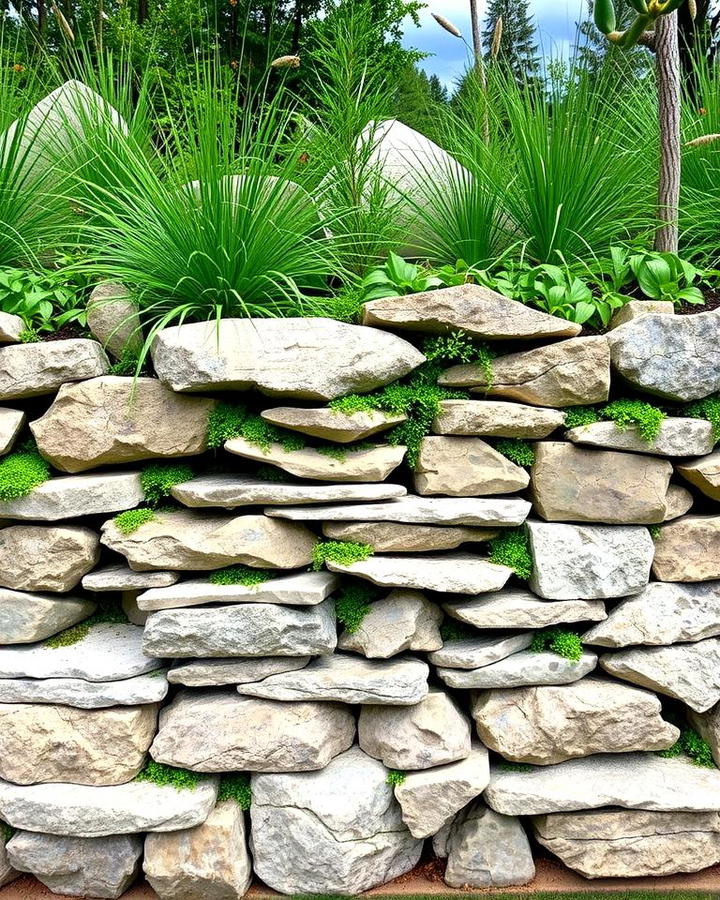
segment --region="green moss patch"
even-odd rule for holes
[[[529,540],[527,532],[523,527],[510,529],[504,529],[497,537],[490,539],[490,562],[497,564],[504,565],[512,568],[516,575],[525,580],[529,579],[532,574],[533,562],[529,547]]]
[[[405,782],[407,775],[405,771],[391,769],[388,772],[386,779],[386,783],[394,787],[401,785]]]
[[[306,441],[297,434],[267,422],[258,415],[249,413],[245,405],[224,403],[218,404],[210,413],[208,421],[208,447],[213,448],[222,447],[226,441],[240,437],[266,451],[270,448],[271,444],[278,443],[288,452],[303,449]]]
[[[6,456],[0,460],[0,501],[12,501],[27,495],[35,488],[47,481],[50,476],[50,466],[41,456],[33,444],[29,443],[21,449]]]
[[[207,776],[203,773],[198,773],[149,760],[134,780],[138,782],[148,782],[163,786],[171,786],[179,790],[196,788]]]
[[[666,750],[658,751],[658,755],[665,758],[674,758],[683,755],[689,757],[694,764],[706,768],[716,768],[715,763],[709,743],[703,739],[695,729],[688,726],[681,729],[680,737],[674,745]]]
[[[639,435],[646,443],[651,443],[657,439],[661,425],[666,416],[663,410],[645,401],[637,400],[620,399],[610,403],[602,409],[600,414],[603,419],[613,421],[620,430],[624,430],[630,427],[636,427]]]
[[[712,434],[715,444],[720,440],[720,397],[714,396],[691,402],[682,409],[683,415],[694,418],[699,418],[708,420],[712,426]]]
[[[312,552],[312,571],[319,571],[329,561],[342,565],[349,565],[366,559],[375,552],[371,545],[357,542],[328,541],[316,543]]]
[[[444,644],[470,639],[477,638],[478,634],[477,630],[466,624],[457,620],[446,618],[442,623],[439,630],[441,638]]]
[[[373,449],[375,445],[366,441],[346,444],[324,444],[317,447],[317,452],[340,462],[345,462],[349,453],[355,453],[368,451]]]
[[[519,773],[526,773],[534,771],[537,767],[530,764],[521,763],[509,761],[503,761],[500,766],[501,769],[508,772]]]
[[[128,620],[119,602],[101,602],[94,614],[81,622],[56,634],[45,640],[43,646],[52,649],[56,649],[73,645],[83,640],[89,633],[92,627],[99,624],[127,624]]]
[[[259,569],[253,568],[243,564],[237,564],[231,566],[216,570],[210,573],[209,578],[209,582],[216,585],[226,585],[255,586],[266,582],[277,576],[277,573],[271,570]]]
[[[227,800],[232,800],[236,802],[244,812],[250,808],[252,799],[251,781],[249,775],[244,773],[235,774],[223,775],[220,781],[217,800],[219,802]]]
[[[378,597],[379,592],[369,585],[361,584],[348,584],[341,587],[338,591],[335,598],[335,609],[337,621],[351,634],[356,633],[359,629],[365,617],[370,611],[372,603]]]
[[[572,661],[579,661],[583,653],[583,646],[580,638],[575,632],[559,627],[552,627],[538,632],[534,635],[529,650],[533,652],[552,652],[559,656]]]
[[[172,488],[176,485],[190,480],[195,476],[192,469],[188,464],[155,463],[146,467],[141,473],[141,485],[147,502],[150,507],[157,508],[165,500],[170,497]]]
[[[154,510],[147,508],[140,508],[122,512],[115,516],[113,521],[118,530],[125,535],[135,532],[140,526],[156,519]]]
[[[504,456],[519,466],[528,467],[533,465],[535,461],[535,451],[531,443],[525,440],[516,438],[499,439],[495,445],[495,449]]]
[[[576,406],[563,410],[565,427],[570,429],[589,425],[600,421],[600,416],[598,410],[592,406]]]

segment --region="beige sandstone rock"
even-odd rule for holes
[[[512,438],[545,438],[564,424],[564,413],[560,410],[544,409],[506,401],[470,400],[440,400],[440,410],[433,423],[432,429],[435,434],[472,435]]]
[[[20,342],[20,336],[26,327],[23,319],[19,316],[4,312],[0,312],[0,344],[12,344]]]
[[[414,477],[415,489],[419,495],[480,496],[508,493],[524,489],[529,483],[528,473],[505,457],[480,438],[429,436],[422,439]]]
[[[66,383],[81,381],[105,375],[109,368],[109,361],[100,344],[91,340],[74,338],[66,340],[9,345],[0,347],[0,400],[34,397],[54,393]]]
[[[122,284],[102,284],[95,287],[90,296],[87,309],[87,325],[92,334],[110,354],[119,359],[125,354],[137,354],[142,347],[144,338],[137,305],[131,298],[130,292]]]
[[[1,644],[31,643],[43,640],[73,625],[92,614],[96,609],[95,604],[85,598],[73,597],[60,597],[18,592],[0,588],[0,640]]]
[[[661,527],[659,535],[655,541],[655,552],[652,572],[659,581],[681,582],[697,582],[713,580],[720,578],[720,516],[705,515],[707,516],[685,516]]]
[[[0,586],[22,591],[39,591],[64,592],[73,589],[98,561],[100,552],[98,535],[88,528],[73,526],[56,526],[14,525],[0,529]]]
[[[678,473],[707,496],[716,501],[720,500],[720,450],[705,456],[685,462],[677,466]]]
[[[570,600],[555,602],[543,600],[527,590],[513,589],[495,592],[482,596],[443,603],[443,609],[452,617],[481,629],[531,628],[535,629],[557,624],[584,621],[600,621],[607,617],[604,604],[598,600]]]
[[[338,649],[356,651],[369,658],[388,658],[406,650],[415,651],[430,651],[440,649],[442,643],[438,627],[442,619],[442,611],[419,591],[398,589],[390,592],[387,597],[373,602],[357,630],[352,633],[346,630],[339,636]]]
[[[665,521],[670,521],[686,514],[692,508],[694,500],[693,495],[686,489],[680,485],[670,484],[666,496],[666,508]]]
[[[208,416],[218,401],[204,398],[190,398],[174,394],[154,378],[106,376],[75,385],[64,385],[47,412],[30,426],[42,455],[61,471],[75,473],[103,465],[157,458],[170,458],[200,454],[207,449]]]
[[[134,508],[145,500],[139,472],[123,472],[102,473],[50,478],[27,494],[14,500],[0,501],[0,518],[41,521],[58,521],[64,519],[79,519],[85,516],[108,514]]]
[[[351,541],[370,544],[378,553],[404,553],[429,552],[456,548],[465,543],[477,543],[487,541],[499,534],[497,529],[485,529],[468,526],[439,526],[376,522],[363,523],[324,522],[323,527],[323,534],[332,540]]]
[[[0,455],[4,455],[12,449],[16,439],[25,424],[26,418],[25,413],[20,410],[8,408],[0,408]]]
[[[396,415],[379,410],[363,411],[348,414],[328,408],[313,408],[277,407],[261,412],[261,417],[265,420],[281,427],[322,439],[344,443],[363,440],[407,420],[407,415]]]
[[[17,784],[26,785],[58,782],[85,785],[118,785],[132,780],[144,765],[146,753],[155,733],[157,714],[157,704],[91,710],[64,706],[29,703],[0,703],[0,777]]]
[[[658,301],[644,300],[640,301],[632,300],[627,303],[616,311],[613,315],[610,322],[609,329],[611,330],[636,319],[644,315],[652,314],[669,315],[674,315],[674,304],[670,301]]]

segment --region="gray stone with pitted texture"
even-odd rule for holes
[[[648,584],[651,566],[656,546],[647,528],[635,526],[578,525],[538,522],[529,522],[527,526],[533,560],[533,572],[529,581],[530,588],[541,597],[554,600],[575,599],[596,599],[622,597],[638,593]]]
[[[358,628],[352,632],[346,629],[341,633],[338,643],[338,649],[356,651],[369,658],[388,658],[404,651],[432,651],[442,646],[439,628],[443,613],[419,591],[398,589],[390,592],[386,597],[372,603]]]
[[[720,389],[720,369],[717,365],[718,342],[720,338],[720,309],[689,316],[646,315],[609,332],[607,336],[610,345],[613,368],[634,386],[646,392],[676,401],[687,401],[706,397]]]
[[[475,594],[500,590],[514,572],[509,567],[492,563],[484,558],[466,553],[451,553],[444,555],[427,555],[415,557],[405,555],[393,556],[371,556],[364,560],[348,564],[340,564],[328,560],[326,564],[330,570],[366,579],[379,586],[408,588],[422,590],[431,590],[446,593]]]
[[[218,401],[205,398],[179,396],[166,388],[154,378],[138,377],[103,376],[78,384],[65,384],[45,414],[29,424],[41,453],[53,466],[65,472],[77,473],[103,465],[198,455],[207,449],[208,417]],[[52,343],[37,346],[56,346]]]
[[[450,616],[480,629],[544,628],[556,624],[583,621],[601,621],[607,617],[604,603],[597,601],[574,600],[551,602],[542,600],[529,591],[521,589],[510,589],[462,600],[443,603],[443,608]]]
[[[364,523],[360,522],[342,523],[327,522],[322,525],[323,534],[332,540],[349,541],[369,544],[379,553],[409,553],[428,552],[455,549],[465,543],[481,543],[497,536],[499,530],[477,528],[470,526],[447,526],[419,525],[396,523]]]
[[[715,637],[692,643],[680,644],[664,647],[646,647],[626,649],[615,653],[602,655],[599,663],[605,670],[619,678],[651,689],[659,693],[678,699],[697,712],[704,712],[720,701],[720,638]]]
[[[408,490],[401,485],[385,483],[361,484],[297,484],[265,481],[251,476],[240,474],[209,474],[175,486],[171,490],[172,496],[188,507],[219,507],[230,508],[247,505],[325,503],[352,501],[362,501],[369,502],[406,496]]]
[[[173,658],[297,656],[307,655],[330,654],[335,649],[337,641],[334,605],[329,598],[321,604],[308,608],[248,603],[214,608],[162,610],[149,614],[145,628],[143,646],[146,654]]]
[[[453,816],[468,803],[480,795],[489,783],[489,766],[487,749],[476,741],[471,747],[469,755],[463,759],[444,765],[407,773],[403,782],[395,786],[395,796],[401,807],[403,820],[415,838],[425,838],[435,834],[452,820]]]
[[[533,632],[485,637],[478,633],[477,637],[448,641],[438,650],[428,654],[428,659],[434,666],[464,670],[475,669],[495,663],[528,648],[532,642]]]
[[[129,624],[100,623],[92,626],[87,635],[70,645],[50,648],[42,644],[0,648],[0,678],[69,678],[97,682],[111,682],[134,677],[161,668],[161,662],[144,654],[142,648],[143,629]]]
[[[338,704],[304,703],[286,704],[270,700],[241,697],[235,690],[184,690],[161,712],[159,729],[150,749],[151,756],[159,762],[200,772],[250,771],[279,772],[311,771],[322,768],[335,756],[352,745],[355,734],[355,720],[349,708]]]
[[[65,384],[94,378],[105,375],[109,369],[109,361],[100,344],[93,340],[74,338],[66,340],[8,345],[0,347],[0,400],[20,399],[55,393]]]
[[[139,472],[120,472],[116,473],[103,473],[52,478],[40,485],[24,496],[14,500],[0,502],[0,517],[11,519],[26,520],[51,521],[118,512],[134,508],[145,500]]]
[[[91,592],[127,592],[149,590],[155,588],[169,587],[177,582],[180,576],[177,572],[161,571],[135,572],[127,566],[122,564],[106,566],[92,571],[83,577],[81,584],[84,589]]]
[[[590,450],[565,442],[546,441],[536,444],[535,461],[531,470],[532,485],[531,492],[535,511],[545,520],[560,522],[594,522],[615,525],[642,524],[657,524],[663,521],[667,510],[666,497],[673,467],[667,460],[635,454],[605,450]]]
[[[158,669],[149,673],[122,680],[103,682],[93,682],[78,678],[54,678],[36,679],[32,678],[0,679],[0,703],[43,703],[64,705],[84,709],[98,709],[108,707],[140,705],[158,703],[164,699],[169,688],[165,670]]]
[[[168,681],[190,687],[206,687],[224,685],[235,685],[243,683],[259,681],[270,675],[301,669],[310,662],[311,656],[302,656],[298,657],[270,657],[239,659],[215,659],[193,660],[178,663],[168,671]]]
[[[26,415],[23,411],[9,408],[0,408],[0,455],[4,455],[12,449],[17,438],[25,424],[26,420]]]
[[[492,766],[490,784],[484,795],[486,802],[495,810],[507,815],[535,815],[610,807],[677,812],[720,811],[720,771],[696,766],[686,758],[663,758],[654,753],[619,753],[597,755],[563,762],[556,765],[535,767],[532,771],[513,771],[500,765]]]
[[[0,586],[20,591],[38,591],[65,592],[71,590],[79,584],[83,575],[90,571],[99,559],[100,549],[98,535],[88,528],[73,526],[58,526],[12,525],[0,529]]]
[[[402,770],[422,770],[464,759],[469,755],[471,748],[471,724],[452,698],[444,692],[433,689],[420,702],[408,707],[395,707],[368,705],[361,709],[358,724],[358,743],[361,749],[373,758],[380,759],[388,768]]]
[[[449,831],[446,846],[448,859],[444,877],[445,883],[454,888],[492,888],[527,884],[535,878],[535,867],[529,841],[518,818],[501,815],[477,800],[468,808],[459,813]]]
[[[25,323],[21,316],[16,315],[4,312],[0,312],[0,344],[11,344],[18,343],[22,334],[26,329]]]
[[[212,584],[209,580],[192,579],[169,587],[151,589],[139,595],[137,599],[139,609],[147,611],[175,608],[183,608],[212,603],[268,603],[303,606],[317,605],[327,598],[339,584],[338,577],[328,572],[302,572],[297,574],[272,578],[265,582],[249,586]]]
[[[567,684],[577,681],[595,669],[598,657],[593,653],[585,652],[579,660],[569,660],[550,652],[521,651],[496,662],[475,669],[437,668],[437,673],[447,686],[458,689],[493,689],[543,685],[558,685]]]
[[[660,528],[659,534],[655,540],[655,551],[652,572],[658,580],[669,582],[702,582],[720,579],[720,515],[697,515],[695,516],[684,516]]]
[[[598,403],[608,399],[610,384],[610,352],[605,336],[574,339],[496,358],[492,362],[492,378],[488,382],[488,373],[479,365],[465,364],[452,367],[440,376],[439,384],[448,387],[472,387],[472,392],[505,397],[532,405],[558,408]]]
[[[135,781],[113,786],[93,786],[62,783],[22,786],[0,780],[0,816],[14,828],[42,833],[84,837],[98,837],[154,831],[174,831],[193,827],[202,823],[215,805],[218,786],[217,779],[207,778],[199,782],[196,787],[179,790],[172,785],[160,785],[146,781]]]
[[[683,585],[659,582],[652,582],[638,594],[622,601],[610,611],[607,620],[595,626],[583,635],[583,642],[604,647],[614,648],[641,645],[668,645],[683,642],[693,642],[720,634],[720,584],[715,582]]]
[[[589,676],[570,684],[493,690],[477,693],[473,699],[472,712],[480,739],[487,746],[509,760],[546,766],[574,758],[600,753],[623,753],[641,750],[660,750],[670,748],[679,737],[679,729],[662,719],[660,700],[650,692],[616,682]]]
[[[712,453],[706,450],[702,452],[709,454],[698,459],[689,460],[676,467],[678,473],[690,483],[696,487],[705,495],[716,501],[720,500],[720,450]]]
[[[91,615],[95,610],[95,604],[85,598],[73,597],[61,597],[19,592],[0,588],[0,635],[3,644],[25,644],[43,640],[75,624]]]
[[[138,572],[159,569],[181,570],[210,570],[238,563],[259,567],[290,569],[308,565],[312,558],[312,550],[318,538],[300,524],[278,521],[259,514],[235,516],[200,513],[182,510],[157,513],[153,519],[141,525],[131,533],[123,533],[111,519],[102,525],[101,541],[104,545],[126,557],[131,568]]]
[[[20,831],[13,836],[7,847],[8,857],[17,870],[32,874],[55,894],[68,896],[117,899],[128,889],[139,873],[143,847],[142,835],[121,835],[93,838],[85,838],[51,835]]]
[[[426,525],[462,525],[488,527],[518,526],[524,522],[531,508],[531,504],[519,498],[461,498],[435,497],[427,498],[410,495],[382,503],[307,507],[309,508],[273,507],[264,509],[265,515],[299,521],[392,522]]]
[[[87,325],[92,335],[102,344],[106,351],[119,360],[125,355],[138,355],[142,348],[144,337],[137,303],[133,300],[129,291],[123,285],[108,283],[99,285],[92,290],[87,307]]]
[[[271,774],[254,775],[252,779],[251,846],[256,874],[271,888],[289,894],[356,894],[389,881],[411,870],[420,858],[422,842],[412,837],[402,820],[400,807],[393,797],[393,789],[387,782],[387,770],[381,763],[370,758],[357,747],[335,758],[323,770],[313,773]]]
[[[325,401],[350,393],[366,392],[395,380],[409,373],[424,361],[423,355],[407,341],[386,332],[324,318],[226,319],[169,327],[160,332],[153,343],[152,352],[154,366],[160,380],[176,391],[229,390],[248,390],[255,387],[266,395]]]
[[[244,695],[286,701],[333,701],[352,704],[371,704],[401,706],[411,706],[420,702],[427,695],[429,667],[424,662],[410,657],[390,660],[372,660],[341,654],[320,656],[300,670],[270,676],[257,683],[245,683],[238,686],[238,691]]]
[[[565,433],[565,439],[577,444],[645,454],[653,454],[661,456],[682,457],[710,454],[714,445],[711,422],[702,419],[670,417],[663,420],[660,425],[657,437],[650,441],[645,440],[640,434],[637,425],[620,428],[612,421],[593,423],[572,428]]]
[[[462,435],[476,435],[493,437],[535,439],[547,437],[555,430],[564,424],[564,413],[560,410],[539,408],[508,401],[469,400],[441,400],[439,404],[440,410],[433,422],[432,429],[435,434]]]
[[[524,469],[516,465],[481,439],[471,437],[429,436],[422,439],[414,476],[415,489],[419,495],[479,496],[510,493],[524,489],[529,483],[529,475]]]
[[[407,420],[407,415],[388,413],[378,409],[348,413],[328,408],[312,408],[278,407],[261,412],[261,417],[272,424],[325,440],[347,443],[365,439],[390,428]]]
[[[581,329],[577,324],[562,320],[508,298],[489,288],[469,283],[424,292],[382,298],[365,303],[363,307],[363,324],[379,327],[434,334],[443,334],[459,329],[474,337],[498,340],[570,337],[578,334]]]

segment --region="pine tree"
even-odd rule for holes
[[[508,66],[517,80],[523,82],[533,80],[539,74],[540,64],[537,55],[538,46],[535,40],[536,30],[529,8],[529,0],[490,0],[485,17],[483,31],[483,46],[486,52],[486,58],[490,57],[494,34],[498,19],[502,18],[502,34],[496,59]]]

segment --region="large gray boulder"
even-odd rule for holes
[[[423,842],[413,838],[402,820],[400,807],[394,798],[385,767],[356,747],[333,759],[325,769],[314,773],[255,775],[252,779],[253,802],[251,808],[251,848],[257,875],[270,887],[287,894],[356,894],[387,882],[412,869],[419,860]]]
[[[31,643],[43,640],[75,624],[91,615],[97,609],[92,601],[79,597],[61,597],[19,592],[0,588],[0,632],[3,644],[20,644]]]
[[[0,586],[20,591],[35,591],[66,592],[76,587],[84,575],[91,570],[99,559],[100,551],[98,534],[88,528],[75,526],[13,525],[0,529]]]
[[[18,499],[0,502],[0,517],[8,519],[50,521],[113,513],[135,508],[145,499],[138,472],[113,472],[54,478],[50,479]]]
[[[240,391],[256,388],[268,395],[325,401],[350,393],[366,392],[395,380],[409,373],[424,361],[423,355],[407,341],[386,332],[323,318],[225,319],[171,327],[161,331],[153,342],[152,353],[154,367],[161,381],[175,391],[232,390]]]
[[[56,393],[64,384],[102,377],[109,371],[109,361],[100,344],[91,340],[74,338],[66,340],[0,346],[0,400],[21,399]]]

